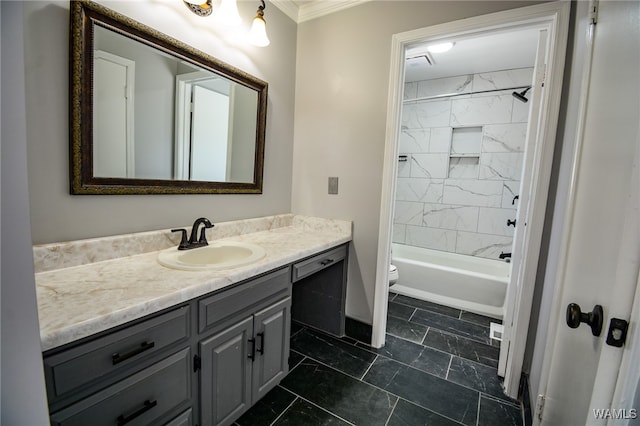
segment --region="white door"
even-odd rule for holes
[[[611,318],[629,320],[632,316],[638,318],[640,307],[632,301],[638,298],[638,271],[640,264],[640,216],[638,202],[640,187],[638,180],[640,133],[640,2],[600,1],[596,25],[591,25],[587,45],[593,47],[590,69],[588,47],[582,96],[586,96],[582,117],[578,119],[578,133],[569,211],[563,232],[564,247],[561,253],[562,260],[555,277],[547,277],[556,282],[541,380],[541,413],[533,422],[546,425],[626,424],[633,419],[614,419],[619,416],[633,417],[629,405],[619,406],[625,401],[632,401],[638,378],[632,374],[639,361],[628,358],[637,343],[629,339],[624,349],[605,344]],[[595,305],[602,305],[604,312],[603,331],[596,337],[585,323],[573,330],[566,325],[565,312],[569,303],[577,303],[584,312],[592,311]],[[578,4],[577,20],[591,19],[583,4]],[[630,336],[637,336],[638,322],[630,325]],[[586,37],[577,33],[575,37]]]
[[[95,51],[94,56],[94,101],[93,124],[94,128],[93,137],[93,177],[134,177],[135,171],[133,125],[135,62],[104,51]]]
[[[537,235],[531,237],[531,226],[527,227],[527,222],[536,221],[543,221],[543,218],[534,218],[533,203],[536,195],[531,186],[536,173],[534,169],[539,165],[534,162],[536,148],[541,144],[539,128],[541,121],[541,102],[544,89],[544,77],[547,60],[546,56],[548,37],[548,30],[540,30],[538,40],[531,95],[531,104],[529,112],[526,149],[519,195],[519,202],[512,254],[512,269],[505,302],[504,329],[497,374],[505,378],[505,383],[516,382],[506,388],[511,391],[511,396],[516,398],[524,354],[525,344],[514,345],[516,337],[526,341],[529,315],[523,316],[524,312],[530,312],[540,243],[541,226]],[[507,368],[507,363],[510,366],[515,363],[517,368]]]
[[[227,180],[227,163],[229,147],[229,112],[230,100],[229,96],[194,84],[193,88],[192,109],[191,160],[191,173],[190,178],[194,180],[223,182]]]

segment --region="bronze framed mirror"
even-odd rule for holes
[[[262,193],[268,83],[157,31],[96,3],[83,1],[71,1],[70,44],[70,188],[72,194],[133,194]]]

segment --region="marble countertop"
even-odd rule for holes
[[[34,247],[36,266],[36,284],[42,350],[46,351],[187,301],[344,243],[352,239],[351,222],[289,215],[282,215],[268,218],[266,226],[249,226],[250,232],[246,232],[249,221],[239,221],[238,232],[230,230],[236,222],[227,223],[226,237],[217,239],[248,242],[262,246],[266,252],[266,256],[253,264],[223,271],[180,271],[161,266],[157,261],[158,252],[167,246],[145,247],[157,250],[92,262],[85,260],[78,265],[55,269],[43,266],[43,260],[55,253],[59,263],[64,265],[78,263],[72,259],[70,263],[60,257],[61,252],[68,253],[67,259],[87,250],[79,250],[75,245],[80,244],[88,245],[86,241]],[[105,251],[103,246],[115,246],[114,237],[106,237],[102,243],[99,238],[91,242],[97,252]],[[166,231],[156,231],[168,238],[171,234]],[[138,234],[131,234],[131,240],[135,240]],[[150,233],[144,233],[147,240]]]

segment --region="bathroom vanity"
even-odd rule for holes
[[[147,425],[227,425],[232,423],[288,374],[289,341],[292,312],[304,323],[338,335],[344,333],[344,302],[348,245],[351,238],[351,223],[282,215],[274,217],[217,226],[218,234],[233,233],[232,227],[239,226],[240,232],[225,238],[254,243],[264,247],[267,256],[254,264],[223,271],[179,271],[165,268],[157,263],[158,251],[121,257],[65,268],[38,272],[36,277],[50,418],[53,425]],[[44,246],[34,248],[36,264],[45,269],[51,258],[61,252],[67,253],[91,251],[94,241],[84,241],[84,248]],[[147,234],[133,234],[130,238],[154,238]],[[148,297],[140,297],[142,288],[148,289]],[[108,244],[119,246],[113,239]],[[212,231],[210,240],[217,239]]]

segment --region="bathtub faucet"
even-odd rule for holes
[[[511,258],[511,253],[507,253],[501,252],[499,256],[500,260],[501,259]]]

